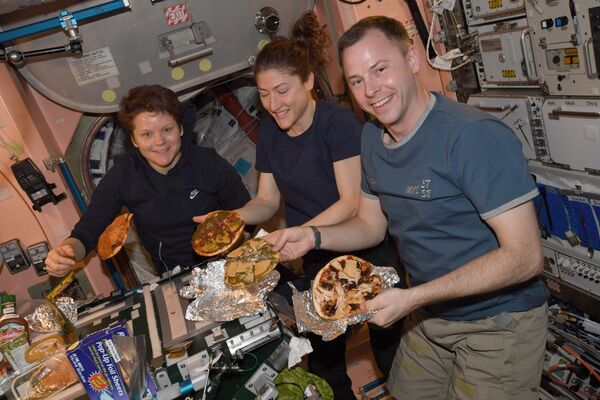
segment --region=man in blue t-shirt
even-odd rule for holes
[[[391,393],[401,399],[537,399],[546,339],[547,317],[547,292],[540,278],[543,259],[533,200],[537,192],[517,140],[510,129],[498,120],[471,107],[428,92],[418,78],[421,58],[403,26],[396,20],[386,17],[368,17],[358,22],[343,35],[338,45],[340,61],[352,93],[362,109],[374,116],[378,121],[365,124],[362,135],[362,193],[357,216],[337,225],[322,227],[298,227],[272,233],[269,238],[284,259],[295,259],[314,247],[346,252],[379,243],[388,227],[412,281],[409,289],[389,289],[362,305],[364,310],[377,310],[371,322],[386,326],[410,313],[388,382]]]

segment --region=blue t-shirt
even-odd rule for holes
[[[442,276],[474,259],[499,247],[494,233],[484,221],[535,197],[537,190],[521,151],[520,143],[511,130],[500,121],[472,107],[450,100],[439,94],[431,95],[429,107],[411,132],[399,142],[388,145],[383,144],[383,127],[370,122],[364,126],[362,138],[362,162],[363,166],[362,187],[363,195],[378,198],[388,219],[389,231],[396,240],[400,257],[410,275],[412,285],[417,285]],[[494,292],[427,306],[428,311],[443,318],[458,320],[480,319],[506,311],[511,312],[524,311],[543,304],[547,298],[547,292],[539,277],[519,285]]]
[[[281,130],[271,117],[262,121],[257,145],[256,160],[256,169],[261,172],[272,173],[278,188],[284,199],[287,222],[288,226],[298,226],[313,218],[339,200],[333,165],[334,162],[346,159],[360,154],[360,139],[361,129],[360,124],[353,113],[337,104],[318,101],[312,123],[306,132],[291,138],[285,131]]]

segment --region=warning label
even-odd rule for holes
[[[164,8],[165,17],[167,18],[167,22],[169,26],[173,26],[190,21],[190,15],[187,8],[185,4],[176,5]]]
[[[79,87],[112,77],[118,76],[119,74],[118,70],[109,48],[105,47],[85,53],[80,58],[69,58],[68,61],[69,67]]]

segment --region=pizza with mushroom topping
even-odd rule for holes
[[[204,222],[198,225],[192,239],[192,247],[197,254],[204,256],[213,256],[230,250],[238,241],[242,234],[245,224],[237,212],[222,210],[218,210],[208,214]]]
[[[316,312],[324,319],[331,320],[337,320],[361,313],[360,305],[365,301],[373,298],[382,291],[382,278],[373,272],[372,264],[358,257],[350,255],[345,255],[333,259],[320,270],[313,281],[312,290],[312,297]]]

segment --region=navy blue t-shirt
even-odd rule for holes
[[[333,165],[334,162],[360,155],[360,138],[361,126],[353,113],[337,104],[318,101],[312,123],[306,132],[291,138],[285,131],[281,130],[272,118],[263,119],[261,125],[256,155],[256,168],[259,172],[272,173],[278,188],[285,201],[286,218],[288,226],[298,226],[313,218],[339,200]]]
[[[416,285],[435,279],[452,271],[480,256],[496,249],[499,245],[494,233],[484,221],[536,197],[537,190],[529,172],[518,140],[511,129],[495,118],[474,108],[448,99],[438,94],[431,97],[429,109],[408,135],[392,145],[383,144],[383,128],[371,122],[365,125],[362,138],[363,196],[377,198],[388,219],[388,230],[396,240],[400,257],[411,277],[411,284]],[[493,292],[427,306],[429,311],[440,317],[453,320],[470,320],[488,317],[504,311],[511,312],[525,311],[543,304],[547,298],[547,292],[539,277],[527,282]]]

